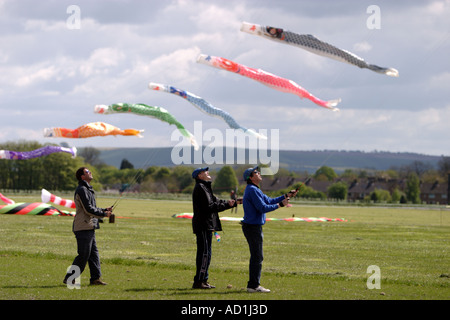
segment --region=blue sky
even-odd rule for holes
[[[58,144],[64,142],[77,147],[90,146],[98,148],[119,147],[171,147],[180,143],[170,139],[175,127],[151,118],[132,115],[101,115],[93,113],[94,105],[124,102],[146,104],[165,108],[191,132],[194,128],[194,121],[201,121],[203,130],[218,129],[223,132],[228,128],[225,122],[202,113],[188,102],[169,94],[151,91],[147,87],[149,82],[168,84],[192,92],[231,114],[242,126],[255,129],[279,130],[279,150],[344,150],[409,152],[450,156],[450,97],[450,1],[264,1],[249,0],[229,1],[140,1],[136,0],[96,1],[21,1],[0,0],[0,142],[27,140]],[[399,70],[399,78],[389,77],[313,54],[298,48],[273,42],[241,32],[239,27],[243,21],[279,27],[300,34],[312,34],[324,41],[357,54],[370,63]],[[196,63],[196,58],[200,53],[219,56],[290,79],[323,100],[341,98],[340,112],[332,112],[294,95],[277,91],[244,77]],[[123,128],[145,129],[143,137],[100,137],[85,139],[43,138],[43,129],[49,127],[75,128],[87,123],[101,121]],[[371,4],[380,7],[380,29],[368,29],[367,22],[371,15],[366,10]],[[69,28],[73,12],[66,12],[72,3],[79,7],[79,29]]]

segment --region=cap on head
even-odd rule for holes
[[[200,173],[204,171],[208,171],[209,169],[209,167],[205,167],[203,168],[199,168],[195,169],[192,173],[192,178],[196,179]]]
[[[258,170],[259,172],[259,168],[258,166],[254,166],[256,167],[246,169],[244,172],[243,177],[246,182],[248,179],[255,170]]]

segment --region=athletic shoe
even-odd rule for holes
[[[192,288],[195,289],[211,289],[216,287],[210,285],[205,281],[194,281]]]
[[[69,280],[65,278],[63,281],[64,284],[67,284],[67,280]],[[75,279],[72,280],[72,285],[75,285]]]
[[[90,281],[90,285],[106,285],[108,284],[99,279],[95,279],[97,280],[92,280]]]
[[[256,287],[258,288],[247,288],[247,292],[252,293],[260,292],[261,293],[269,293],[270,291],[270,290],[265,288],[261,286]]]

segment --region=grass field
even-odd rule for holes
[[[65,272],[76,255],[76,242],[71,229],[73,217],[0,215],[0,300],[94,300],[135,300],[304,300],[448,300],[450,296],[450,211],[444,208],[433,209],[309,206],[295,204],[289,208],[283,208],[269,214],[270,217],[316,217],[345,218],[347,222],[302,222],[268,221],[264,227],[264,259],[261,284],[273,291],[268,294],[250,294],[245,291],[248,275],[249,251],[239,223],[224,221],[220,242],[214,242],[209,282],[217,286],[212,290],[191,290],[195,267],[195,237],[192,232],[191,220],[171,218],[174,213],[192,212],[191,201],[139,200],[124,199],[120,203],[116,212],[116,224],[103,223],[96,234],[102,265],[103,278],[108,286],[89,286],[89,268],[81,276],[81,289],[69,289],[62,282]],[[368,289],[367,280],[373,274],[366,271],[371,264],[380,267],[380,289]],[[17,202],[38,202],[38,198],[25,197],[13,199]],[[98,205],[106,207],[111,204],[111,199],[97,198]],[[243,217],[241,206],[238,213],[222,212],[221,216]]]

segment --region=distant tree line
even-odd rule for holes
[[[124,157],[119,168],[104,164],[99,158],[101,152],[97,149],[89,147],[80,151],[75,159],[68,153],[55,153],[44,157],[27,160],[0,160],[0,189],[17,190],[39,190],[43,188],[50,190],[74,190],[77,184],[75,173],[80,166],[88,166],[93,173],[94,179],[92,183],[96,190],[114,189],[120,192],[177,193],[191,193],[195,183],[191,175],[194,167],[185,166],[163,167],[151,166],[147,168],[134,168],[133,164]],[[329,181],[342,180],[331,184],[326,193],[317,191],[299,182],[293,185],[293,189],[301,186],[299,197],[322,199],[329,198],[346,199],[348,187],[346,181],[365,178],[372,176],[388,179],[406,179],[406,189],[404,193],[395,190],[391,193],[385,190],[376,190],[370,196],[371,201],[400,201],[402,197],[411,202],[419,202],[419,185],[421,181],[446,183],[450,169],[450,157],[442,157],[436,168],[416,160],[410,165],[384,171],[346,170],[339,175],[330,167],[322,166],[313,174],[293,172],[280,168],[275,177],[291,177],[297,180],[312,178],[319,180]],[[214,177],[213,182],[213,187],[216,193],[228,193],[232,190],[236,190],[242,195],[246,184],[240,185],[237,177],[241,177],[244,170],[249,166],[243,165],[234,168],[226,165],[216,172],[211,172]],[[36,142],[21,141],[0,144],[0,150],[30,151],[44,146]],[[273,196],[278,195],[289,190],[273,190]]]
[[[47,156],[26,160],[10,160],[0,159],[0,188],[14,190],[37,190],[43,188],[54,190],[73,190],[77,186],[77,182],[75,178],[75,173],[77,169],[85,164],[84,160],[80,157],[72,158],[70,154],[66,153],[54,153]],[[36,142],[20,141],[0,144],[0,150],[25,151],[31,151],[44,146]]]

